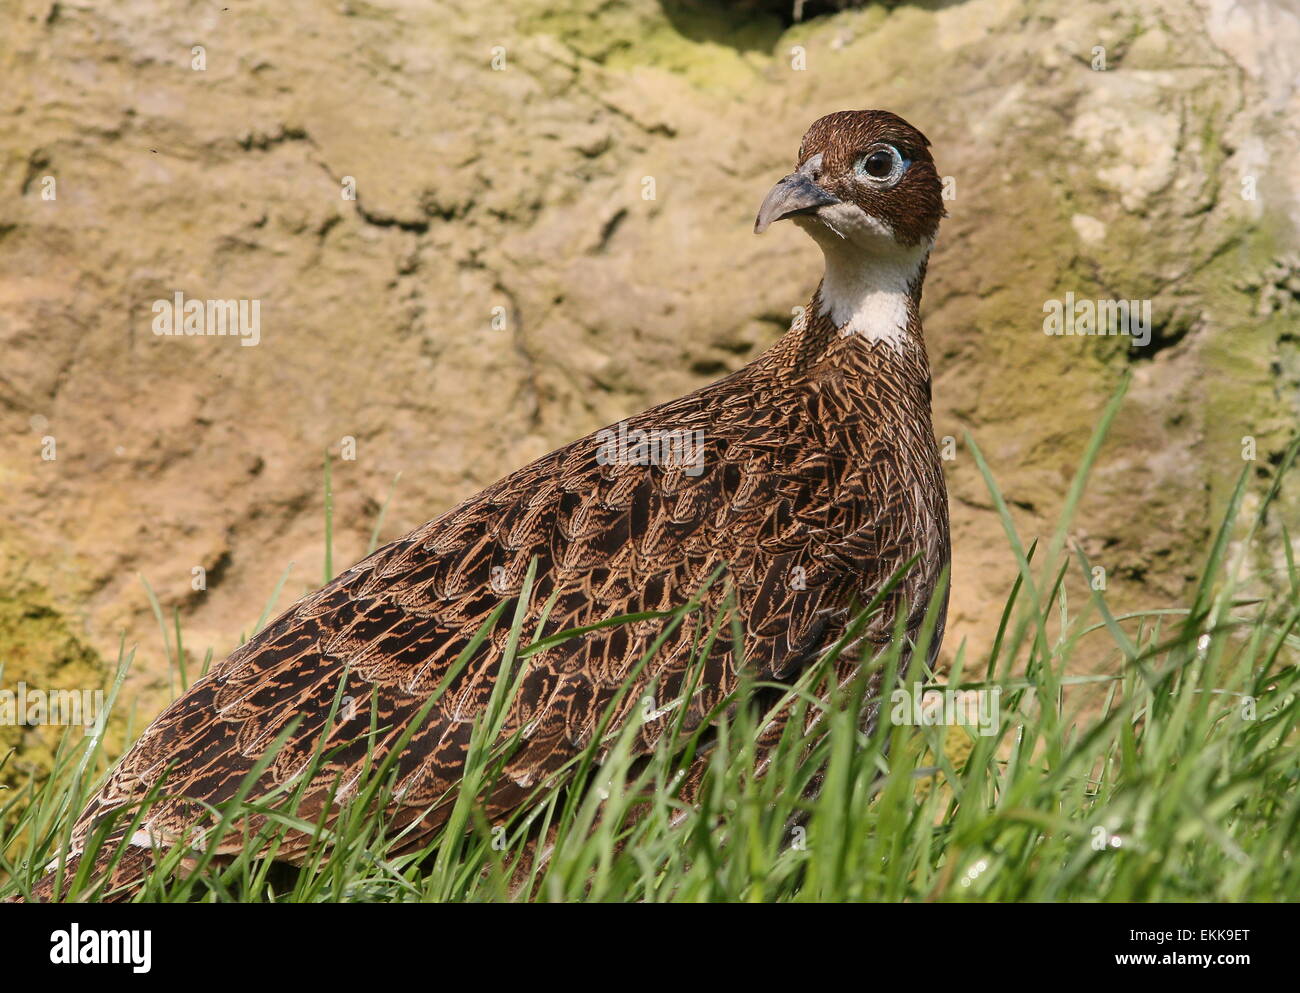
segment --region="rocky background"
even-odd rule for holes
[[[928,133],[952,196],[922,303],[935,377],[936,431],[957,441],[948,469],[954,525],[954,596],[947,650],[982,658],[1015,567],[963,434],[971,432],[1000,480],[1026,539],[1050,533],[1072,473],[1102,407],[1127,369],[1134,381],[1071,535],[1106,572],[1115,610],[1180,603],[1243,458],[1243,436],[1257,440],[1256,474],[1266,478],[1295,428],[1300,398],[1300,265],[1295,224],[1300,193],[1300,16],[1292,0],[973,0],[919,5],[688,0],[396,0],[71,3],[3,0],[0,85],[0,684],[96,686],[123,644],[137,656],[123,699],[137,702],[137,730],[177,685],[143,582],[155,591],[170,629],[177,616],[191,673],[250,633],[289,564],[279,607],[320,583],[324,567],[323,459],[333,453],[335,570],[361,557],[398,472],[381,538],[394,538],[552,446],[737,369],[775,341],[820,274],[820,253],[791,225],[755,238],[751,221],[765,190],[789,168],[806,124],[833,109],[879,107],[897,111]],[[1145,349],[1117,337],[1049,337],[1042,332],[1044,301],[1075,297],[1152,300],[1155,337]],[[174,295],[261,300],[261,341],[153,335],[151,305]],[[18,770],[48,758],[39,733],[0,727],[0,749],[20,743]]]

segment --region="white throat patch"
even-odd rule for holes
[[[822,247],[826,264],[821,293],[821,315],[828,315],[845,338],[855,334],[871,342],[884,341],[901,351],[906,337],[910,289],[919,277],[920,269],[933,246],[929,240],[908,248],[898,244],[890,227],[851,204],[837,204],[822,208],[816,218],[799,216],[793,219]]]

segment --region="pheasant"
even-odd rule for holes
[[[790,683],[843,637],[852,618],[905,564],[910,567],[862,632],[861,652],[887,645],[898,629],[914,640],[932,599],[938,606],[931,658],[943,637],[949,541],[946,491],[931,421],[931,377],[918,310],[927,261],[944,210],[939,179],[925,136],[895,114],[871,110],[833,113],[814,122],[802,140],[794,170],[770,189],[757,215],[755,231],[787,218],[814,238],[825,256],[824,278],[787,332],[756,360],[721,380],[573,442],[516,471],[440,516],[378,550],[293,606],[191,686],[142,732],[74,825],[64,875],[69,879],[92,831],[116,811],[110,839],[122,840],[132,811],[166,774],[162,789],[107,878],[110,899],[128,897],[151,869],[156,850],[187,842],[208,822],[207,806],[232,799],[259,760],[280,743],[248,794],[254,800],[288,784],[301,790],[300,817],[331,824],[355,793],[367,762],[395,757],[396,783],[386,815],[418,846],[446,820],[476,721],[488,705],[509,639],[508,624],[497,624],[459,670],[452,669],[489,617],[523,615],[523,631],[554,633],[636,613],[646,617],[552,643],[524,658],[500,734],[519,742],[482,801],[487,817],[500,817],[525,801],[536,785],[590,744],[608,708],[613,732],[637,719],[636,750],[649,752],[671,722],[643,718],[643,689],[672,700],[686,688],[688,664],[703,669],[684,706],[686,729],[707,721],[741,678],[731,638],[719,637],[700,660],[700,635],[726,601],[740,624],[745,669],[759,679]],[[290,831],[275,856],[290,863],[303,856],[311,838]],[[665,615],[695,598],[701,605],[672,628]],[[241,838],[214,839],[217,855],[239,851]],[[53,896],[52,872],[35,885],[38,899]],[[309,783],[301,781],[318,750],[321,758]]]

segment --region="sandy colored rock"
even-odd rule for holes
[[[335,569],[363,555],[379,508],[401,472],[382,535],[392,539],[552,446],[725,374],[770,345],[814,286],[821,259],[795,228],[752,236],[753,213],[769,185],[787,170],[806,124],[830,110],[871,106],[893,109],[927,131],[953,192],[922,308],[935,369],[936,430],[957,440],[948,475],[954,516],[954,594],[948,648],[981,656],[1015,569],[963,434],[972,433],[1001,482],[1025,539],[1048,534],[1100,409],[1126,369],[1134,383],[1071,535],[1106,572],[1116,609],[1177,603],[1202,556],[1214,515],[1242,467],[1242,436],[1257,438],[1262,475],[1294,430],[1300,393],[1296,248],[1300,22],[1291,5],[1265,0],[1074,3],[971,0],[938,8],[857,9],[801,23],[721,4],[520,0],[511,4],[255,2],[179,10],[128,0],[106,8],[19,0],[0,44],[4,204],[0,219],[0,480],[5,680],[50,678],[66,664],[111,666],[123,631],[138,660],[125,694],[151,714],[174,682],[141,579],[179,616],[191,669],[248,636],[288,564],[281,608],[322,580],[322,460],[333,453]],[[1045,300],[1076,297],[1152,301],[1153,343],[1140,350],[1118,337],[1049,337],[1042,332]],[[180,291],[187,297],[260,301],[262,341],[154,335],[152,305]],[[35,607],[53,612],[58,633],[12,619]]]

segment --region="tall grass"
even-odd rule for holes
[[[386,816],[398,780],[390,757],[374,756],[359,793],[331,826],[299,816],[293,783],[274,796],[243,795],[215,810],[207,849],[169,851],[136,899],[271,901],[1044,901],[1281,900],[1300,894],[1295,842],[1300,835],[1300,738],[1297,734],[1300,578],[1289,551],[1279,594],[1247,598],[1241,592],[1259,585],[1245,567],[1297,448],[1291,447],[1252,520],[1241,519],[1249,476],[1243,472],[1185,609],[1113,614],[1102,592],[1090,590],[1091,562],[1066,539],[1118,395],[1087,450],[1053,536],[1042,546],[1023,541],[980,450],[969,442],[1004,525],[1018,573],[992,643],[973,657],[963,649],[943,679],[921,667],[934,609],[914,653],[904,654],[902,637],[844,686],[825,692],[835,653],[791,687],[744,682],[703,728],[688,731],[672,701],[645,718],[669,722],[652,755],[635,754],[636,721],[617,729],[606,720],[594,742],[505,821],[488,822],[481,804],[517,742],[502,733],[509,703],[532,654],[575,632],[547,635],[523,628],[524,610],[502,607],[458,660],[424,714],[497,623],[510,625],[493,699],[477,720],[461,784],[446,800],[451,812],[436,836],[408,851],[412,839]],[[49,777],[13,791],[0,808],[0,896],[25,893],[64,846],[71,823],[105,773],[103,742],[69,734]],[[975,693],[991,709],[986,727],[899,723],[894,686]],[[739,639],[728,610],[703,618],[698,598],[663,617],[667,628],[698,620],[700,659],[717,637]],[[758,773],[755,741],[766,719],[788,703],[795,713]],[[275,867],[272,857],[290,830],[312,839],[308,854],[293,868]],[[708,765],[694,803],[680,797],[683,774],[696,759]],[[82,899],[101,896],[85,871],[63,880],[62,891]],[[244,835],[239,856],[214,859],[211,845],[232,833]],[[1104,675],[1077,675],[1079,654],[1110,656]],[[1069,598],[1069,571],[1081,569],[1089,596]],[[109,695],[115,701],[131,657],[122,654]],[[865,731],[859,714],[877,704],[880,719]],[[123,813],[138,825],[144,808]],[[90,844],[104,844],[110,824]]]

